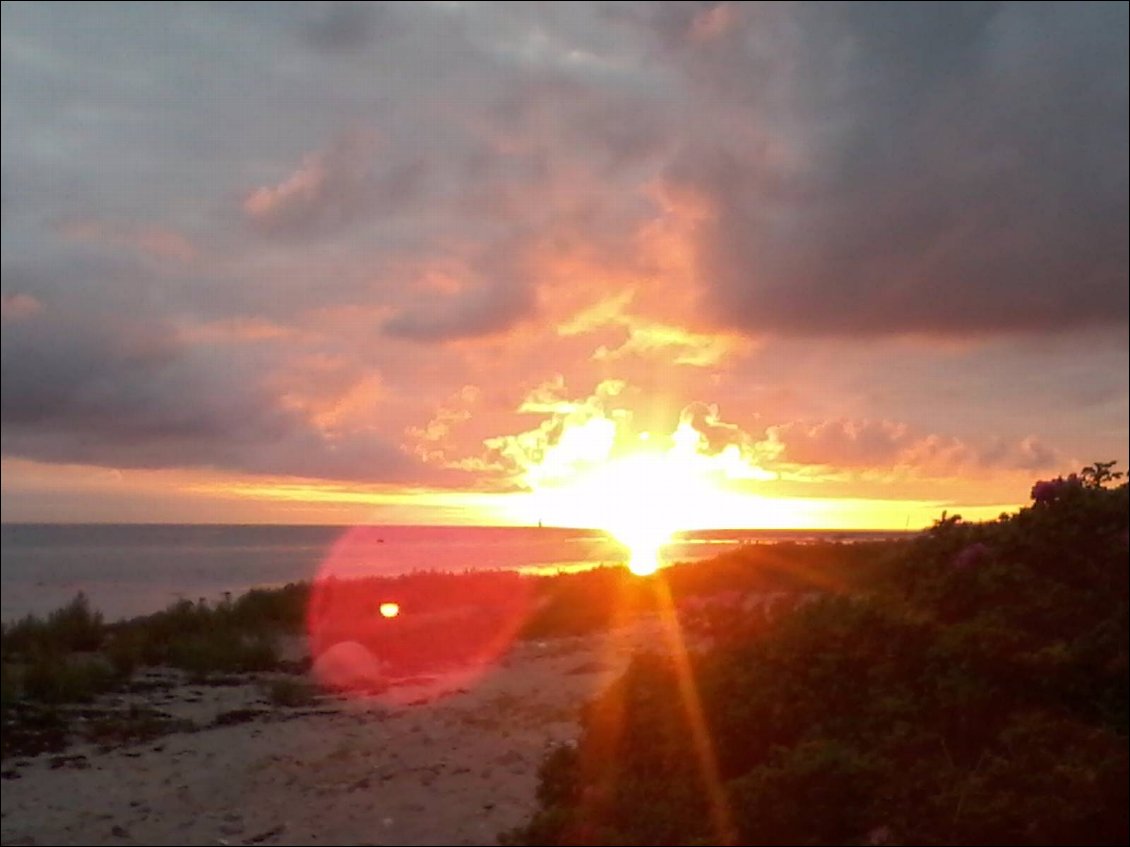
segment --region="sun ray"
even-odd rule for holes
[[[706,794],[717,845],[737,844],[737,831],[722,782],[714,745],[703,709],[690,658],[667,582],[661,576],[653,580],[653,585],[662,628],[675,669],[679,693]]]

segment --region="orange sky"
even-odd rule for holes
[[[1126,467],[1128,434],[1126,9],[1119,5],[986,7],[963,16],[921,5],[881,13],[862,7],[578,3],[186,6],[3,5],[3,521],[506,523],[643,527],[919,528],[948,512],[986,519],[1025,504],[1033,481],[1111,459]]]

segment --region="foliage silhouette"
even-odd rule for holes
[[[861,843],[1030,844],[1127,843],[1127,619],[1128,497],[1111,463],[1096,463],[1079,474],[1035,485],[1032,506],[980,525],[947,515],[909,544],[890,546],[856,577],[762,626],[741,625],[689,657],[717,761],[717,781],[735,830],[720,834],[711,823],[708,786],[694,742],[677,662],[662,655],[637,655],[620,681],[587,707],[578,745],[554,751],[541,766],[540,810],[527,825],[502,836],[508,844],[620,844],[665,843],[838,844]]]

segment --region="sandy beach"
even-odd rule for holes
[[[396,697],[359,699],[325,692],[301,707],[273,706],[263,692],[272,675],[246,675],[219,686],[192,685],[176,671],[146,671],[138,677],[142,691],[105,698],[101,704],[123,709],[145,705],[181,722],[182,729],[145,742],[114,745],[73,744],[62,753],[9,758],[3,765],[2,844],[133,844],[287,844],[494,845],[499,833],[524,822],[534,809],[538,766],[547,748],[577,736],[580,705],[617,677],[635,648],[664,644],[655,620],[645,619],[609,633],[517,643],[474,682],[451,689],[441,677],[398,681],[388,690]]]

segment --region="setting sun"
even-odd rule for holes
[[[671,533],[667,533],[657,538],[648,533],[635,537],[627,537],[617,536],[629,547],[630,555],[627,567],[634,574],[638,576],[647,576],[655,573],[660,566],[660,556],[663,545],[669,540]],[[659,535],[658,531],[655,536]]]
[[[636,575],[648,575],[660,568],[662,548],[676,531],[686,528],[684,503],[689,499],[710,493],[704,480],[696,475],[690,467],[667,454],[639,453],[611,461],[590,471],[564,490],[563,496],[577,498],[577,507],[590,511],[589,525],[605,529],[629,549],[628,567]]]
[[[639,576],[654,573],[662,564],[662,551],[675,532],[712,525],[727,511],[736,495],[724,487],[726,475],[714,459],[697,451],[701,435],[687,424],[681,425],[665,442],[648,434],[622,455],[613,455],[617,425],[608,418],[592,418],[564,435],[561,441],[570,445],[567,457],[551,450],[541,465],[530,470],[540,508],[556,522],[576,526],[589,526],[606,530],[629,549],[628,568]]]
[[[1129,3],[669,3],[263,2],[251,3],[0,3],[2,211],[0,226],[0,613],[2,844],[73,842],[387,844],[1121,843],[1130,847],[1126,730],[1130,427]],[[232,691],[202,700],[200,680],[216,677]],[[134,706],[144,720],[145,748],[134,747]]]

